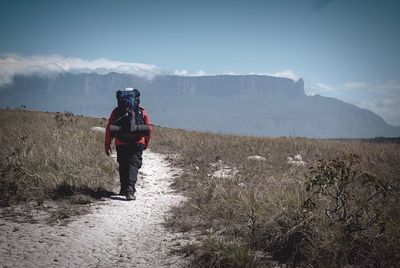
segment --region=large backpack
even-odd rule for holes
[[[127,88],[124,90],[118,90],[116,94],[118,105],[116,112],[116,118],[112,125],[111,131],[114,132],[114,136],[123,142],[129,143],[137,141],[141,137],[146,135],[146,133],[138,132],[138,128],[139,128],[145,125],[143,117],[143,110],[139,107],[140,101],[140,93],[137,89]]]

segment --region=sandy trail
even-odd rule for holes
[[[176,234],[168,232],[162,225],[165,215],[171,207],[180,203],[184,198],[171,190],[170,185],[172,177],[180,171],[169,166],[163,155],[146,150],[143,156],[143,166],[139,173],[136,197],[135,201],[108,199],[100,204],[96,204],[92,214],[81,216],[66,226],[50,226],[44,223],[33,224],[29,223],[20,223],[0,218],[0,266],[5,267],[180,267],[185,266],[184,260],[177,256],[170,254],[170,250],[178,246],[181,238]]]

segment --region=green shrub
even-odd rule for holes
[[[370,233],[371,229],[378,226],[378,233],[376,235],[384,233],[384,221],[383,219],[385,207],[387,205],[391,191],[391,186],[375,176],[357,169],[356,166],[359,162],[359,156],[352,154],[348,154],[342,159],[336,159],[329,161],[319,160],[317,166],[310,168],[310,172],[306,178],[306,190],[309,194],[308,198],[304,203],[304,207],[308,209],[323,209],[331,225],[339,225],[346,238],[351,239],[367,231]]]
[[[393,235],[398,236],[392,229],[389,234],[385,234],[386,225],[393,226],[390,214],[394,209],[393,204],[392,186],[387,182],[359,169],[360,157],[354,154],[348,154],[341,158],[328,161],[319,159],[316,166],[311,167],[306,177],[306,184],[307,198],[304,203],[304,214],[314,216],[314,220],[307,225],[312,232],[312,239],[307,247],[303,252],[303,256],[320,256],[313,259],[308,257],[307,262],[324,266],[333,264],[337,266],[352,265],[390,266],[394,264],[392,248],[398,248],[398,243],[392,241]],[[381,251],[382,247],[386,248],[387,252]]]

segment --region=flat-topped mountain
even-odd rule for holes
[[[382,136],[400,136],[400,128],[389,125],[379,116],[372,112],[341,101],[337,99],[320,96],[307,96],[304,92],[304,83],[302,79],[295,81],[290,79],[259,75],[224,75],[189,77],[166,75],[149,79],[133,75],[114,73],[102,75],[94,73],[84,74],[65,73],[52,76],[14,76],[14,83],[0,88],[0,107],[13,107],[24,105],[31,109],[55,111],[69,111],[80,114],[107,117],[116,103],[115,91],[128,86],[138,88],[142,94],[142,104],[150,115],[153,123],[165,126],[227,133],[272,136],[296,136],[334,138],[362,138]]]

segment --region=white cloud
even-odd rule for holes
[[[355,89],[365,88],[367,84],[366,82],[359,82],[349,81],[344,83],[344,87],[348,88]]]
[[[384,81],[380,80],[374,81],[348,81],[339,85],[329,85],[325,83],[318,82],[312,83],[308,81],[305,82],[305,91],[307,95],[313,95],[318,94],[339,99],[357,106],[363,108],[370,110],[384,118],[387,123],[394,125],[400,125],[400,80],[388,80]]]
[[[384,118],[386,122],[393,125],[400,126],[400,117],[399,119],[400,111],[400,97],[396,97],[398,98],[389,98],[367,99],[363,99],[356,105],[362,108],[364,108],[374,112],[380,115]]]
[[[295,71],[290,70],[286,70],[275,72],[258,72],[242,73],[238,73],[232,70],[228,70],[223,72],[224,75],[263,75],[276,77],[292,79],[292,80],[297,81],[301,78],[293,72]]]
[[[115,72],[138,75],[150,79],[157,75],[165,73],[165,70],[163,70],[154,65],[141,63],[135,63],[107,60],[109,59],[103,59],[87,60],[78,58],[66,57],[62,57],[58,55],[39,55],[24,57],[12,54],[9,54],[4,56],[0,57],[0,86],[12,82],[13,76],[17,74],[28,75],[36,73],[46,75],[54,73],[66,72],[81,73],[89,73],[94,72],[102,74],[111,72]]]
[[[310,82],[306,80],[305,83],[304,89],[306,94],[312,96],[318,94],[325,95],[329,95],[329,93],[333,93],[338,90],[335,87],[328,85],[324,83],[310,83]]]
[[[57,55],[37,55],[24,57],[14,54],[8,54],[4,55],[0,55],[0,86],[12,83],[14,75],[29,75],[34,74],[47,75],[51,75],[55,73],[67,72],[78,73],[93,73],[106,74],[111,72],[115,72],[129,74],[133,74],[151,79],[155,76],[160,75],[171,74],[181,76],[205,76],[208,74],[202,70],[195,72],[189,72],[186,70],[176,70],[170,71],[151,64],[126,62],[109,60],[104,58],[91,60],[71,57],[64,57]],[[284,71],[260,73],[245,73],[248,74],[263,75],[288,78],[296,81],[300,78],[291,70],[282,70]],[[232,71],[227,71],[222,74],[233,75],[240,75]]]
[[[176,70],[171,73],[178,76],[206,76],[207,74],[203,71],[202,70],[192,73],[190,73],[186,70]]]
[[[188,74],[189,73],[185,70],[175,70],[174,73],[174,75],[181,76],[187,76]]]
[[[349,81],[343,84],[344,93],[345,92],[350,90],[358,93],[356,94],[362,96],[359,100],[354,101],[354,104],[358,106],[372,111],[380,115],[389,123],[393,125],[400,125],[400,80],[376,80],[374,81]]]
[[[294,71],[290,70],[286,70],[282,71],[273,73],[266,74],[271,76],[287,78],[291,79],[295,81],[297,81],[301,78],[299,76],[294,73]]]
[[[330,91],[334,90],[332,87],[322,83],[318,83],[316,84],[319,90],[319,91],[323,92]]]
[[[400,90],[400,81],[398,80],[383,80],[385,81],[379,80],[375,80],[377,81],[365,82],[361,82],[349,81],[344,83],[344,88],[349,89],[364,89],[377,91],[394,90]]]
[[[198,71],[194,73],[190,74],[190,76],[206,76],[207,75],[204,71],[200,70],[201,71]]]
[[[151,79],[155,76],[159,75],[172,74],[182,76],[203,76],[208,75],[202,70],[191,73],[185,70],[180,70],[170,71],[151,64],[125,62],[109,60],[104,58],[92,60],[87,60],[79,58],[65,57],[57,55],[39,55],[24,57],[13,54],[8,54],[0,57],[0,86],[11,83],[14,75],[18,74],[25,75],[37,74],[44,75],[50,75],[56,73],[66,72],[79,73],[93,73],[106,74],[111,72],[115,72],[129,74],[133,74]]]

